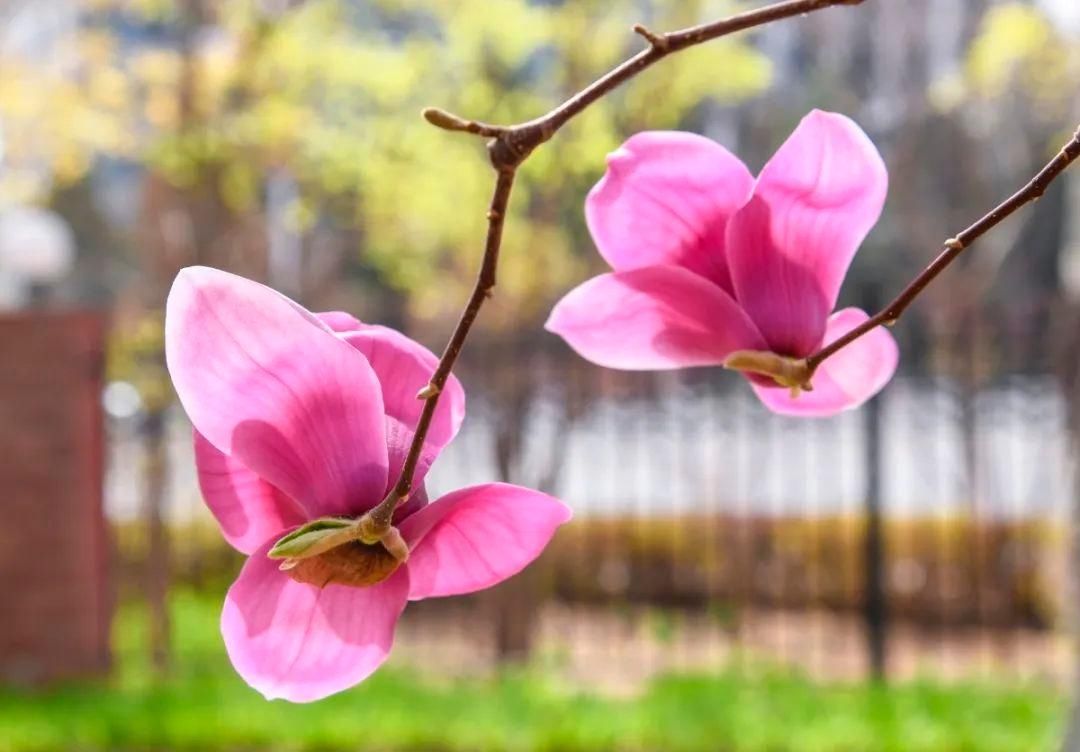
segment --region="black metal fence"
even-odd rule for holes
[[[740,377],[717,368],[661,373],[622,373],[597,368],[579,359],[553,337],[469,343],[461,372],[470,399],[465,427],[428,476],[431,496],[461,485],[501,478],[551,491],[573,506],[577,515],[534,568],[491,593],[410,608],[397,653],[455,672],[526,656],[583,680],[620,684],[659,670],[716,668],[734,660],[790,661],[820,676],[860,677],[868,672],[959,676],[994,671],[1065,678],[1069,669],[1067,531],[1073,499],[1070,411],[1068,308],[1025,315],[989,309],[947,326],[914,317],[896,328],[905,357],[900,373],[879,397],[863,409],[820,421],[777,417],[760,406]],[[197,494],[183,417],[174,420],[171,523],[173,582],[221,592],[240,561],[215,537]],[[137,484],[124,469],[137,467],[138,441],[133,428],[115,425],[111,495],[113,516],[129,534],[125,561],[138,562]]]

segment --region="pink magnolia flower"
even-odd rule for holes
[[[887,171],[873,144],[855,123],[839,114],[811,111],[754,180],[744,164],[717,143],[695,134],[676,132],[646,132],[634,136],[609,157],[607,173],[588,195],[585,218],[600,252],[614,270],[585,282],[558,302],[546,325],[584,357],[604,367],[648,370],[724,364],[733,351],[762,351],[800,360],[869,318],[856,307],[833,312],[841,283],[859,245],[879,217],[887,190]],[[897,367],[898,351],[891,334],[879,327],[824,361],[812,378],[812,392],[789,391],[767,376],[750,375],[752,389],[766,406],[781,414],[823,416],[860,405],[886,385]]]
[[[440,451],[455,435],[464,416],[464,392],[456,378],[448,381],[423,448],[412,498],[395,512],[394,524],[408,547],[407,561],[400,561],[385,546],[353,540],[314,557],[283,563],[266,555],[283,536],[314,519],[359,516],[384,498],[400,470],[423,404],[415,397],[434,369],[436,358],[419,344],[392,330],[363,324],[343,313],[315,315],[264,285],[211,268],[191,267],[179,273],[168,298],[165,330],[168,367],[180,399],[195,428],[196,463],[202,492],[227,541],[250,557],[227,595],[220,624],[229,656],[241,677],[267,697],[310,702],[351,686],[369,676],[387,657],[398,618],[409,600],[473,592],[510,577],[536,558],[571,511],[556,499],[535,491],[500,483],[463,488],[428,504],[422,478]]]

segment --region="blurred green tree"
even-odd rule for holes
[[[58,185],[78,179],[102,157],[145,165],[147,178],[168,184],[144,190],[145,203],[169,188],[189,193],[215,221],[196,221],[197,247],[165,262],[162,272],[196,257],[260,276],[266,266],[250,260],[266,252],[267,180],[282,176],[295,187],[277,220],[302,237],[327,223],[348,233],[362,261],[382,282],[406,296],[412,317],[435,320],[459,308],[478,257],[491,176],[479,144],[431,129],[417,117],[422,106],[435,104],[495,123],[525,120],[550,108],[640,46],[628,27],[637,20],[668,29],[719,16],[725,8],[700,0],[676,4],[643,4],[602,2],[540,3],[523,0],[376,0],[364,3],[324,0],[277,5],[246,0],[216,4],[194,0],[96,0],[84,14],[75,42],[55,65],[10,57],[0,60],[7,74],[0,83],[0,115],[7,147],[0,196],[34,201]],[[551,298],[582,276],[591,257],[580,206],[584,191],[602,172],[602,156],[634,129],[701,125],[710,106],[754,95],[769,83],[768,61],[741,40],[721,40],[668,61],[592,108],[531,161],[518,186],[497,305],[487,324],[510,328],[543,315]],[[150,28],[156,31],[134,41],[116,31],[125,28]]]

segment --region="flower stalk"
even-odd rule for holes
[[[1041,170],[1024,186],[981,218],[957,235],[946,240],[939,255],[921,272],[882,310],[843,336],[823,347],[806,359],[811,371],[815,370],[822,362],[878,326],[892,326],[910,305],[937,276],[941,274],[959,255],[980,237],[1025,205],[1040,198],[1050,184],[1080,157],[1080,125],[1073,136]]]

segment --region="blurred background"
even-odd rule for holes
[[[162,366],[162,303],[174,274],[186,264],[209,264],[264,281],[315,310],[343,310],[402,330],[439,352],[473,282],[492,179],[481,142],[428,127],[418,115],[429,104],[495,123],[522,121],[545,111],[642,46],[630,25],[673,30],[752,6],[706,0],[0,0],[0,751],[157,749],[588,750],[1020,750],[1059,748],[1068,723],[1077,626],[1069,534],[1079,505],[1072,446],[1080,426],[1080,172],[1070,173],[977,245],[929,289],[894,330],[902,348],[901,372],[868,407],[829,420],[798,421],[769,415],[737,376],[714,369],[635,374],[602,370],[577,358],[541,325],[555,299],[603,267],[584,226],[583,197],[604,171],[604,155],[637,130],[685,128],[716,138],[757,170],[812,106],[854,116],[883,152],[892,183],[884,214],[856,260],[841,301],[872,309],[889,299],[954,235],[1028,180],[1080,123],[1080,7],[1075,0],[867,0],[713,42],[665,60],[577,118],[522,169],[508,220],[499,285],[460,361],[470,415],[428,479],[433,493],[499,477],[561,496],[577,513],[537,565],[490,593],[410,606],[389,665],[363,686],[311,707],[267,703],[232,673],[216,630],[220,603],[243,558],[224,543],[197,492],[188,425]]]

